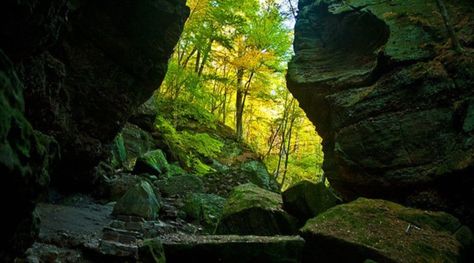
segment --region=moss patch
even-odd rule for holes
[[[321,239],[328,239],[346,243],[346,247],[363,247],[380,258],[391,261],[400,262],[456,262],[461,257],[462,245],[453,234],[461,225],[457,219],[447,213],[439,212],[430,212],[405,207],[392,202],[381,200],[375,200],[360,198],[353,202],[337,206],[310,220],[306,224],[301,230],[302,235],[308,240]],[[370,258],[368,254],[365,258]],[[365,255],[357,255],[362,257]]]

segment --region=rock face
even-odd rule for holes
[[[1,5],[2,42],[1,47],[14,62],[19,76],[25,87],[26,115],[34,128],[54,137],[60,143],[62,160],[59,164],[58,172],[68,170],[68,176],[62,175],[51,179],[60,186],[69,185],[73,188],[87,186],[93,179],[85,176],[108,152],[108,146],[136,108],[147,100],[160,85],[167,68],[167,62],[178,39],[189,11],[183,0],[99,1],[84,0],[71,2],[62,0],[34,1],[19,1],[9,0]]]
[[[361,0],[343,1],[336,0],[316,1],[300,0],[294,45],[296,54],[290,63],[287,78],[288,86],[323,138],[325,158],[324,169],[333,187],[349,200],[360,196],[383,198],[421,207],[450,211],[472,226],[474,222],[471,198],[474,190],[474,132],[473,128],[474,86],[474,10],[471,1],[446,1],[456,33],[465,49],[463,53],[457,53],[451,48],[444,24],[435,1],[365,1]]]
[[[1,111],[0,146],[1,151],[0,170],[5,179],[2,184],[18,196],[8,204],[13,207],[6,223],[7,228],[1,240],[2,258],[7,254],[15,254],[29,246],[35,231],[31,231],[34,221],[32,215],[36,200],[50,180],[60,190],[86,190],[94,181],[91,175],[94,167],[109,152],[108,147],[127,119],[139,105],[146,101],[160,85],[166,71],[168,60],[178,39],[189,12],[184,0],[138,0],[101,1],[81,0],[77,1],[55,0],[7,0],[0,3],[0,44]],[[61,157],[54,167],[47,162],[55,156]],[[19,242],[12,235],[24,235]],[[1,195],[8,194],[6,189]],[[55,153],[60,148],[60,155]]]
[[[34,131],[27,119],[23,115],[25,106],[22,94],[23,87],[16,74],[12,64],[0,49],[0,153],[0,173],[2,177],[0,192],[0,197],[4,202],[4,211],[15,211],[15,213],[10,212],[1,228],[2,236],[0,247],[0,259],[8,259],[8,253],[17,254],[32,244],[34,238],[38,233],[38,218],[33,211],[37,200],[48,185],[49,181],[48,167],[50,159],[48,155],[50,149],[51,139],[41,133]],[[51,150],[51,156],[55,153]]]
[[[284,211],[282,207],[283,203],[280,195],[258,187],[251,183],[238,186],[233,190],[224,206],[223,213],[216,230],[217,234],[259,235],[261,236],[282,235],[294,234],[296,220]]]
[[[282,193],[283,203],[283,208],[298,219],[302,224],[308,219],[314,217],[332,207],[340,203],[340,200],[322,183],[315,183],[307,181],[303,181],[286,190],[286,191]]]
[[[353,202],[335,207],[308,221],[301,231],[302,236],[306,241],[303,262],[355,262],[364,262],[367,258],[378,262],[462,262],[467,249],[472,242],[472,234],[468,228],[460,223],[458,219],[444,212],[429,212],[405,207],[388,201],[360,198]]]

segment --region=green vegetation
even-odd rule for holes
[[[217,136],[215,130],[227,126],[232,127],[235,138],[249,147],[264,161],[271,175],[277,179],[283,190],[303,179],[317,181],[322,174],[321,166],[323,157],[321,146],[317,143],[321,141],[314,128],[287,89],[285,83],[286,65],[292,54],[292,29],[287,25],[295,11],[288,6],[289,1],[227,0],[191,0],[187,2],[191,13],[177,47],[174,55],[170,61],[168,73],[156,99],[160,109],[156,125],[171,153],[183,168],[197,174],[207,174],[214,171],[207,161],[228,150],[228,142]],[[288,8],[288,15],[283,12],[282,4]]]

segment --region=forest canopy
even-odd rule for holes
[[[264,0],[189,0],[190,15],[169,65],[168,73],[157,97],[168,104],[177,105],[179,101],[186,101],[211,113],[214,119],[234,129],[236,138],[247,144],[263,158],[269,170],[281,184],[283,189],[303,179],[316,181],[322,174],[321,168],[323,156],[319,138],[314,127],[286,88],[285,77],[287,64],[293,53],[291,44],[293,39],[292,24],[294,19],[296,3],[290,1]],[[174,111],[182,111],[185,109],[176,107]],[[208,118],[204,122],[211,122]]]

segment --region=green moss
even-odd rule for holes
[[[157,181],[156,185],[161,193],[166,196],[177,196],[175,195],[183,196],[189,193],[200,193],[204,192],[204,188],[202,180],[198,177],[194,175],[177,175],[179,176],[174,176],[166,179]]]
[[[261,235],[265,236],[270,235],[293,234],[295,229],[296,220],[282,209],[282,200],[279,194],[263,189],[253,184],[249,183],[235,187],[231,193],[224,207],[224,211],[215,233],[222,234]]]
[[[212,194],[192,193],[187,195],[184,201],[184,207],[183,209],[186,213],[188,217],[196,221],[204,226],[205,230],[209,233],[213,233],[222,214],[223,209],[226,199],[219,196]]]
[[[168,163],[166,158],[163,152],[159,149],[147,153],[139,158],[138,158],[134,168],[134,173],[138,174],[143,173],[147,173],[155,175],[160,175],[166,173],[168,169]]]
[[[270,191],[261,188],[251,183],[246,184],[235,187],[233,191],[232,191],[224,208],[224,216],[237,213],[243,210],[255,207],[259,207],[265,209],[281,209],[283,203],[282,199],[280,195]]]
[[[453,230],[459,228],[459,221],[450,215],[443,212],[430,212],[404,207],[395,203],[383,200],[375,200],[360,198],[353,202],[334,207],[314,218],[309,220],[301,230],[302,235],[310,240],[322,235],[345,241],[348,246],[363,246],[376,253],[393,260],[402,262],[421,261],[428,259],[429,262],[454,262],[460,255],[462,244],[455,238]]]

